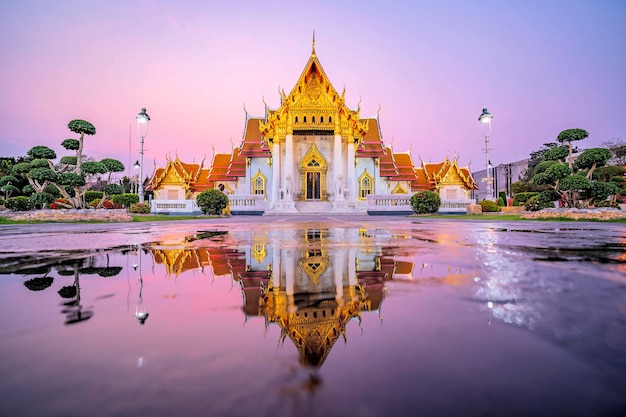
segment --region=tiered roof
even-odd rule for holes
[[[363,158],[376,157],[381,158],[386,156],[386,152],[384,144],[383,144],[378,115],[374,117],[363,119],[367,121],[369,128],[366,134],[364,134],[357,148],[355,155],[358,158]]]
[[[425,163],[421,160],[421,167],[415,169],[419,182],[416,184],[423,185],[426,181],[432,189],[438,189],[442,183],[458,177],[465,187],[469,189],[477,189],[478,187],[471,174],[469,166],[463,167],[459,167],[456,156],[451,162],[447,156],[444,161],[439,163]]]
[[[241,146],[240,147],[240,154],[243,158],[250,157],[252,158],[257,157],[263,157],[267,158],[271,157],[271,152],[260,131],[259,127],[263,120],[262,118],[252,117],[246,114],[246,124]]]

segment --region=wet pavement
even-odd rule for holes
[[[546,415],[597,416],[623,415],[626,408],[626,253],[626,226],[606,223],[465,221],[381,216],[244,216],[216,219],[146,223],[0,225],[0,416],[190,416],[203,415],[246,416],[372,416],[395,415],[539,416]]]

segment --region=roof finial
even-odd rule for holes
[[[314,56],[316,55],[315,50],[315,30],[313,30],[312,45],[312,56]]]

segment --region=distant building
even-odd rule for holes
[[[500,192],[505,192],[508,197],[512,197],[511,188],[511,184],[521,180],[529,164],[530,159],[525,159],[517,161],[492,166],[490,174],[493,180],[493,187],[496,200]],[[473,198],[480,201],[486,198],[487,181],[487,172],[485,169],[473,172],[472,175],[478,187],[473,193]]]

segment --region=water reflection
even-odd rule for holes
[[[65,301],[61,301],[61,312],[65,317],[65,324],[69,325],[78,323],[88,320],[94,315],[93,306],[85,306],[81,301],[81,276],[95,275],[104,278],[115,277],[124,269],[120,266],[114,266],[110,264],[110,256],[108,252],[103,254],[58,261],[49,259],[44,261],[38,266],[13,266],[10,272],[21,275],[28,279],[24,282],[24,286],[33,292],[43,291],[52,286],[55,274],[61,279],[66,276],[74,279],[71,284],[62,286],[56,293]]]
[[[341,337],[347,344],[346,327],[352,319],[360,325],[362,312],[376,312],[382,321],[381,308],[385,295],[385,282],[397,275],[411,276],[414,263],[397,260],[392,256],[385,256],[382,248],[371,245],[346,245],[345,242],[365,240],[371,244],[370,237],[362,230],[353,230],[311,228],[278,232],[231,233],[232,246],[223,244],[224,231],[205,231],[185,238],[183,242],[156,242],[149,247],[155,264],[164,266],[167,276],[177,277],[187,271],[211,269],[214,277],[228,276],[240,286],[243,300],[242,311],[246,317],[260,316],[265,319],[266,327],[275,324],[281,328],[280,344],[289,338],[298,350],[300,364],[317,368],[322,366],[336,341]],[[285,241],[299,243],[284,246]],[[195,243],[191,247],[182,243]]]
[[[623,406],[625,357],[623,253],[624,233],[605,228],[581,236],[578,231],[550,227],[496,228],[479,225],[400,225],[396,227],[341,227],[345,222],[332,222],[328,228],[318,221],[313,224],[276,224],[270,229],[237,225],[229,228],[213,223],[180,231],[167,228],[159,241],[114,247],[106,250],[63,251],[55,248],[23,254],[0,253],[1,292],[0,346],[5,354],[0,369],[6,383],[0,383],[1,415],[198,415],[198,410],[211,415],[538,415],[563,415],[590,414]]]

